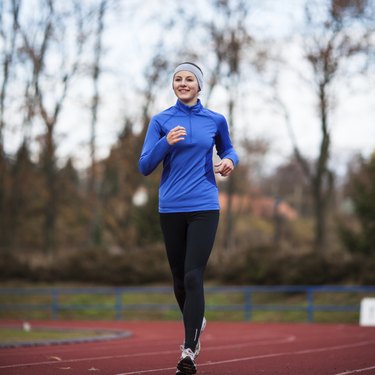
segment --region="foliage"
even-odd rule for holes
[[[371,58],[366,54],[372,43],[368,30],[365,26],[370,13],[373,11],[369,2],[365,0],[357,1],[354,5],[352,2],[331,0],[326,2],[309,1],[305,5],[305,16],[306,32],[304,36],[304,58],[311,70],[310,82],[315,94],[321,138],[317,152],[317,156],[312,164],[308,160],[293,138],[294,153],[308,182],[315,220],[315,227],[314,246],[317,251],[326,251],[328,247],[327,236],[328,238],[327,223],[334,190],[335,175],[330,166],[332,135],[331,115],[333,114],[334,103],[338,92],[336,86],[340,81],[344,82],[350,77],[363,73],[366,69],[366,63],[354,70],[350,68],[352,62],[361,57],[365,56],[365,60]],[[290,129],[290,117],[282,103],[287,123]],[[357,30],[358,34],[352,32],[353,28]]]
[[[51,257],[39,253],[27,254],[1,254],[0,259],[1,280],[27,280],[35,282],[48,282],[69,281],[89,283],[120,285],[137,285],[150,283],[156,280],[163,281],[169,281],[169,275],[163,247],[158,245],[144,249],[135,249],[124,252],[102,248],[74,250],[63,250]]]
[[[375,280],[371,269],[374,265],[374,261],[366,267],[366,262],[358,258],[351,258],[336,254],[327,254],[321,255],[311,251],[300,251],[293,253],[289,251],[281,251],[276,249],[272,246],[263,245],[258,247],[250,247],[238,250],[229,257],[223,256],[219,261],[214,257],[210,265],[209,274],[213,279],[225,284],[264,285],[313,285],[336,284],[349,282],[363,284],[372,284]]]
[[[375,277],[373,271],[375,264],[374,258],[364,260],[361,256],[345,256],[341,253],[334,252],[323,256],[310,250],[291,251],[291,249],[277,249],[271,245],[261,245],[257,246],[249,246],[229,252],[216,247],[210,259],[205,279],[216,284],[247,285],[315,285],[348,283],[352,284],[371,285],[375,284]],[[143,285],[155,283],[171,283],[171,278],[168,264],[163,244],[159,244],[145,247],[129,249],[122,251],[116,248],[83,248],[79,250],[63,250],[51,257],[47,256],[42,253],[23,254],[1,253],[0,258],[0,281],[16,280],[43,283],[65,282],[84,283],[103,285]]]
[[[211,1],[206,3],[207,12],[188,18],[192,8],[181,7],[178,25],[174,18],[167,27],[170,34],[183,28],[189,43],[168,46],[174,38],[165,38],[165,32],[143,69],[144,87],[139,88],[128,75],[122,116],[123,128],[105,157],[95,158],[95,125],[107,96],[99,83],[100,74],[114,74],[106,70],[105,54],[108,46],[99,47],[101,36],[92,32],[96,26],[105,34],[108,25],[100,8],[71,0],[64,3],[36,2],[37,10],[29,20],[24,3],[17,1],[0,8],[0,36],[5,59],[1,61],[0,144],[0,276],[3,280],[17,278],[39,281],[65,280],[120,284],[133,284],[168,280],[169,275],[163,249],[157,209],[160,169],[145,179],[137,169],[138,159],[151,114],[165,107],[163,87],[169,86],[171,64],[184,58],[205,59],[207,70],[207,103],[217,92],[220,100],[215,104],[226,112],[242,160],[231,179],[219,180],[219,188],[233,197],[232,212],[223,210],[214,252],[207,274],[208,278],[222,282],[267,284],[276,283],[373,282],[370,264],[360,256],[374,254],[374,213],[373,168],[366,163],[348,177],[353,180],[349,194],[355,205],[355,216],[345,217],[346,226],[342,226],[341,235],[351,255],[341,248],[332,229],[332,217],[335,209],[331,198],[338,190],[329,164],[331,135],[329,121],[335,90],[333,82],[339,79],[346,60],[360,52],[367,58],[370,29],[359,27],[354,34],[349,24],[366,16],[366,1],[325,1],[327,20],[318,26],[314,21],[316,13],[311,11],[305,21],[315,33],[306,36],[306,59],[313,75],[313,86],[321,116],[323,134],[320,159],[310,163],[299,153],[265,178],[263,165],[271,146],[267,140],[247,138],[246,132],[233,131],[253,93],[252,87],[257,81],[272,48],[264,41],[259,44],[248,23],[253,11],[252,5],[244,1]],[[68,142],[60,130],[63,121],[70,121],[64,112],[64,104],[75,98],[68,95],[72,86],[89,87],[87,79],[95,86],[89,98],[76,100],[80,110],[92,102],[91,169],[77,169],[74,158],[59,159],[59,152]],[[263,216],[244,206],[235,211],[235,199],[239,196],[251,201],[260,196],[277,197],[290,205],[299,215],[295,221]],[[319,255],[312,252],[313,236],[312,216],[319,209],[323,219],[316,221],[329,233],[328,252]],[[12,155],[5,154],[3,141],[5,131],[19,134],[24,141]],[[138,191],[145,191],[147,199],[139,204],[133,200]],[[364,30],[368,32],[359,43],[355,36]],[[189,31],[197,26],[201,39]],[[108,1],[106,11],[110,14],[114,3]],[[244,125],[250,125],[253,120],[250,115]],[[315,199],[311,194],[312,186],[316,193]],[[94,26],[96,16],[99,24]]]
[[[339,231],[342,240],[347,249],[353,253],[361,254],[375,258],[375,153],[367,160],[360,158],[357,161],[357,165],[355,165],[348,178],[347,190],[348,198],[350,198],[353,205],[355,220],[350,217],[342,220],[339,226]]]

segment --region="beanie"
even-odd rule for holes
[[[174,77],[177,72],[182,71],[188,71],[193,74],[196,78],[198,82],[199,88],[201,91],[203,88],[203,74],[200,68],[196,65],[192,63],[188,62],[185,62],[178,65],[175,70],[173,76]]]

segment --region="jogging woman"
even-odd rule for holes
[[[173,75],[173,89],[178,101],[175,105],[154,116],[150,121],[139,162],[139,168],[142,174],[149,175],[163,161],[163,169],[159,191],[159,207],[161,228],[163,233],[168,259],[173,278],[175,297],[183,315],[185,334],[184,343],[181,347],[182,352],[177,368],[176,374],[196,374],[195,360],[200,350],[199,336],[205,325],[204,313],[205,307],[203,281],[204,273],[214,242],[219,219],[219,208],[218,192],[214,172],[227,177],[238,163],[238,157],[231,143],[226,119],[220,114],[203,107],[198,97],[203,87],[203,73],[196,64],[185,62],[177,66]],[[213,151],[214,145],[221,160],[217,165],[213,166]]]

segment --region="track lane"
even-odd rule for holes
[[[241,375],[302,375],[342,375],[360,373],[366,375],[375,374],[375,328],[365,328],[354,325],[332,324],[262,324],[218,322],[209,322],[207,329],[202,336],[202,353],[198,359],[198,374]],[[6,349],[0,349],[0,374],[9,375],[65,374],[74,375],[94,374],[117,375],[150,374],[161,375],[174,374],[182,335],[182,326],[180,322],[135,322],[37,322],[33,324],[43,324],[84,327],[99,327],[107,329],[125,329],[133,332],[131,338],[92,343]]]

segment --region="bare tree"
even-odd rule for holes
[[[5,118],[6,102],[8,91],[8,85],[12,68],[14,64],[14,59],[16,46],[17,28],[18,18],[20,6],[20,0],[12,0],[9,10],[4,8],[4,2],[0,1],[0,31],[2,59],[1,63],[0,104],[0,229],[0,238],[6,238],[7,236],[6,221],[5,223],[6,213],[7,189],[6,183],[8,179],[7,163],[5,155],[4,144],[4,131],[6,124]],[[10,19],[10,23],[6,22],[5,18]]]
[[[213,77],[209,85],[208,91],[207,102],[209,100],[216,85],[220,84],[224,86],[228,95],[228,119],[231,135],[234,136],[235,112],[241,75],[246,60],[246,56],[245,52],[247,48],[253,41],[247,27],[247,20],[250,9],[249,3],[244,0],[214,0],[213,5],[216,16],[208,26],[208,30],[212,44],[212,48],[215,59],[215,66],[213,70]],[[233,225],[232,200],[235,189],[235,180],[233,176],[229,176],[226,185],[227,194],[228,198],[227,203],[225,221],[224,247],[229,250],[233,245]]]
[[[313,202],[315,221],[315,233],[314,246],[316,250],[321,251],[325,250],[327,246],[327,215],[333,192],[334,174],[329,165],[331,149],[331,125],[330,116],[334,108],[337,84],[353,76],[353,66],[350,74],[347,68],[355,57],[367,57],[370,46],[374,28],[369,26],[371,7],[371,2],[364,0],[353,1],[339,0],[332,0],[326,3],[318,2],[309,2],[305,9],[307,33],[304,37],[304,57],[310,66],[312,73],[311,81],[317,100],[317,111],[320,124],[320,131],[321,137],[317,159],[311,164],[301,150],[294,135],[288,110],[282,101],[278,100],[284,114],[293,146],[295,156],[299,163],[310,188]],[[363,73],[363,68],[366,64],[362,65],[357,62],[354,70],[354,74]]]
[[[0,36],[2,40],[2,44],[3,48],[2,53],[3,57],[2,64],[2,78],[0,96],[0,142],[1,152],[3,152],[4,139],[3,132],[5,125],[5,99],[7,95],[8,84],[10,76],[10,72],[14,58],[16,42],[18,18],[20,6],[20,0],[12,0],[11,5],[10,16],[12,20],[10,27],[6,29],[6,23],[4,19],[7,11],[4,8],[4,3],[0,1]]]
[[[145,86],[141,91],[142,103],[139,116],[136,121],[141,125],[141,133],[136,133],[133,126],[134,120],[130,118],[129,114],[125,113],[123,132],[120,135],[116,146],[112,147],[110,156],[106,161],[104,168],[103,188],[106,229],[117,244],[125,248],[134,243],[145,243],[155,236],[155,226],[159,232],[157,213],[157,202],[152,198],[157,196],[160,175],[154,174],[146,178],[141,175],[138,170],[138,160],[150,120],[152,108],[161,86],[165,86],[168,64],[163,55],[164,46],[160,43],[154,56],[144,70]],[[146,188],[148,199],[144,206],[139,208],[134,207],[132,200],[136,191],[139,187]],[[138,233],[134,232],[135,227]]]
[[[56,9],[55,2],[51,0],[39,2],[40,7],[39,18],[36,27],[35,33],[39,38],[34,36],[26,26],[18,23],[17,27],[22,37],[23,46],[21,50],[30,63],[32,71],[32,77],[28,100],[36,106],[37,112],[46,130],[43,138],[41,159],[46,181],[46,185],[48,196],[45,207],[44,242],[45,250],[50,252],[54,248],[57,212],[56,141],[55,136],[56,128],[72,79],[76,76],[85,39],[83,29],[84,18],[80,4],[74,1],[68,4],[72,9]],[[68,31],[75,20],[75,34],[72,38],[75,45],[75,51],[67,47],[71,42]],[[51,72],[57,66],[50,62],[51,57],[59,62],[59,68]]]
[[[89,242],[95,245],[100,244],[102,235],[100,225],[100,211],[98,195],[98,188],[99,186],[97,168],[98,168],[96,157],[96,136],[97,116],[98,112],[100,95],[99,90],[99,80],[101,72],[102,42],[102,38],[104,27],[104,20],[105,14],[108,4],[107,0],[101,0],[97,13],[97,24],[94,49],[94,61],[92,69],[93,93],[91,108],[91,129],[90,146],[91,166],[88,186],[91,205],[91,214],[89,236],[90,237]]]

